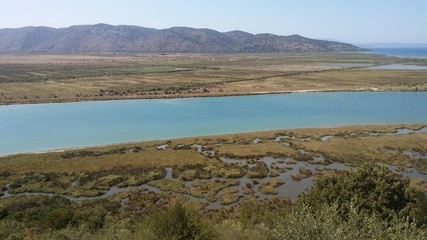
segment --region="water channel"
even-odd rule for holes
[[[168,99],[152,100],[128,100],[50,104],[37,104],[0,106],[0,155],[51,150],[126,142],[231,133],[277,129],[359,124],[412,123],[427,123],[427,92],[334,92],[332,93],[309,93],[242,96],[207,98]]]

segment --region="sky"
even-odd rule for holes
[[[208,28],[223,32],[234,30],[240,30],[252,33],[270,33],[280,35],[287,35],[298,34],[311,38],[343,41],[353,43],[367,43],[378,42],[393,43],[397,42],[408,43],[427,43],[427,0],[252,0],[101,0],[0,0],[0,28],[17,28],[27,26],[46,26],[60,28],[75,25],[105,23],[115,25],[134,25],[159,29],[169,28],[175,26],[184,26],[198,28]]]

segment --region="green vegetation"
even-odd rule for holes
[[[265,194],[278,194],[277,190],[274,188],[276,188],[286,183],[283,180],[279,179],[274,179],[270,181],[262,184],[261,185],[259,189],[260,191],[261,192]]]
[[[288,147],[284,147],[283,144],[272,142],[264,142],[256,144],[248,144],[228,145],[224,145],[217,148],[218,153],[225,156],[228,156],[232,158],[257,158],[268,155],[271,156],[286,156],[295,155],[297,152],[293,149]]]
[[[206,195],[208,201],[213,202],[217,200],[216,197],[219,191],[228,187],[235,186],[239,185],[239,180],[234,179],[230,180],[226,180],[222,181],[217,179],[218,180],[210,181],[197,181],[192,183],[192,187],[194,187],[193,195],[199,196]]]
[[[152,236],[150,236],[146,239],[171,240],[179,240],[202,239],[208,240],[209,239],[214,239],[214,234],[212,230],[208,225],[202,215],[194,211],[190,211],[184,208],[181,205],[177,204],[170,208],[161,211],[152,215],[148,223],[149,231]]]
[[[165,193],[159,193],[134,191],[126,194],[128,200],[126,208],[112,198],[92,201],[74,202],[60,197],[28,196],[13,197],[0,199],[0,238],[5,239],[231,239],[334,239],[338,238],[347,239],[424,239],[427,234],[427,199],[425,195],[409,187],[407,180],[380,165],[366,164],[354,170],[336,175],[319,178],[311,189],[292,203],[279,197],[262,201],[247,199],[235,207],[213,211],[200,208],[195,204],[188,205],[178,196]],[[236,195],[237,189],[232,189],[222,193],[230,203]]]
[[[308,206],[300,206],[298,205],[293,208],[292,212],[285,216],[278,219],[277,222],[278,227],[275,230],[275,239],[319,239],[317,240],[347,239],[426,239],[427,232],[425,227],[418,227],[411,220],[394,216],[390,220],[386,222],[375,214],[364,214],[358,208],[353,206],[349,209],[349,213],[347,219],[343,220],[335,205],[322,205],[314,209]]]
[[[223,239],[329,239],[339,237],[347,239],[422,239],[426,235],[427,213],[426,184],[422,178],[404,178],[398,173],[390,171],[385,164],[393,164],[397,170],[403,173],[426,173],[426,159],[404,155],[405,150],[426,155],[427,133],[393,134],[400,128],[410,129],[415,131],[427,126],[423,124],[402,125],[375,125],[281,130],[261,132],[177,139],[166,141],[154,141],[34,154],[23,154],[0,157],[0,195],[13,194],[0,199],[0,239]],[[314,186],[292,201],[276,192],[279,186],[286,183],[285,188],[296,182],[291,180],[284,183],[282,172],[297,180],[304,178],[314,178]],[[335,170],[329,164],[338,161],[354,167],[351,171]],[[215,157],[209,157],[193,148],[193,144],[201,145],[203,149],[215,151]],[[325,160],[315,160],[316,165],[311,165],[314,156],[323,156]],[[257,199],[258,193],[269,194],[267,198],[261,200]],[[166,177],[166,172],[172,169],[172,177]],[[257,143],[251,142],[258,137],[262,142]],[[232,155],[231,163],[224,160]],[[330,136],[328,140],[321,140],[325,136]],[[166,149],[157,147],[166,144]]]
[[[380,165],[366,164],[351,172],[345,172],[324,177],[317,180],[311,190],[304,194],[300,195],[297,201],[307,206],[322,206],[324,203],[330,206],[334,205],[335,210],[345,219],[356,206],[358,212],[369,214],[373,214],[386,220],[395,215],[400,218],[408,217],[419,221],[418,224],[425,224],[427,219],[425,209],[427,206],[417,206],[417,204],[427,204],[422,193],[412,188],[409,188],[409,180],[403,178],[386,167]]]
[[[34,154],[22,154],[0,157],[0,196],[7,195],[0,199],[0,239],[243,239],[426,239],[427,233],[427,185],[422,178],[407,179],[389,170],[386,165],[394,165],[398,172],[427,174],[427,162],[425,158],[408,156],[405,152],[427,155],[427,133],[393,134],[400,128],[419,130],[426,124],[396,124],[283,130],[154,141]],[[365,66],[397,63],[427,65],[423,59],[405,59],[357,53],[287,53],[283,54],[252,54],[230,55],[201,54],[155,55],[0,55],[0,104],[80,101],[112,99],[164,98],[316,91],[408,91],[427,90],[427,70],[369,70]],[[280,174],[294,170],[289,176],[300,184],[307,178],[315,178],[311,188],[292,201],[286,196],[279,196],[277,190],[284,182]],[[330,163],[342,162],[354,169],[349,171],[328,170]],[[207,156],[196,151],[194,144],[213,152],[215,156]],[[272,195],[264,200],[256,199],[256,192]],[[262,161],[263,156],[275,158],[271,165]],[[166,178],[166,171],[172,168],[172,178]],[[309,170],[307,164],[316,164],[316,170]],[[220,159],[231,158],[231,164]],[[291,179],[284,187],[295,182]]]
[[[27,55],[0,55],[0,104],[80,101],[114,99],[157,98],[167,98],[205,96],[220,96],[277,92],[324,91],[390,91],[395,90],[414,91],[427,89],[427,71],[419,70],[367,70],[365,66],[398,63],[407,64],[426,65],[426,61],[421,59],[406,59],[359,53],[286,53],[282,54],[242,54],[238,55],[198,54],[154,55],[150,54],[138,55]]]
[[[186,187],[184,183],[180,181],[171,179],[160,179],[162,180],[154,181],[149,183],[150,186],[156,187],[163,191],[170,191],[178,193],[186,194],[190,194],[190,189]]]
[[[265,163],[261,162],[257,162],[255,167],[249,169],[247,174],[249,178],[263,178],[267,176],[268,170],[268,169]]]
[[[10,182],[8,192],[14,194],[26,192],[47,193],[52,193],[77,197],[83,196],[86,197],[91,197],[100,195],[104,193],[113,186],[125,187],[130,186],[139,186],[143,184],[154,180],[163,178],[165,174],[163,168],[148,168],[144,169],[140,167],[127,167],[117,167],[107,170],[88,172],[83,171],[78,173],[69,172],[67,173],[59,173],[53,172],[43,173],[27,172]]]
[[[276,230],[278,239],[400,239],[425,239],[427,235],[426,227],[427,219],[427,198],[422,192],[409,188],[409,181],[383,166],[371,164],[366,164],[353,171],[323,177],[317,180],[311,189],[296,200],[291,213],[282,217],[278,221],[279,226]]]
[[[228,205],[232,203],[236,202],[243,196],[239,194],[239,190],[236,188],[226,188],[220,195],[220,201],[222,205]]]

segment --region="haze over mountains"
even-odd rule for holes
[[[241,31],[234,31],[222,33],[211,29],[199,29],[184,27],[175,27],[160,30],[135,26],[122,25],[116,26],[104,24],[80,25],[57,29],[48,27],[28,27],[13,29],[0,29],[0,52],[18,53],[23,52],[47,52],[51,53],[58,52],[68,53],[75,52],[129,52],[152,53],[242,53],[269,52],[303,52],[326,51],[358,51],[362,49],[352,45],[338,42],[310,39],[298,35],[284,36],[269,34],[252,34]]]

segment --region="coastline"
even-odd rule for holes
[[[145,140],[141,141],[121,142],[105,144],[94,145],[90,145],[74,147],[69,147],[56,149],[44,150],[40,150],[16,153],[6,154],[0,154],[0,159],[19,155],[33,155],[53,153],[60,153],[70,151],[88,149],[109,148],[145,143],[160,144],[166,141],[194,141],[195,139],[212,138],[219,138],[227,136],[239,136],[252,135],[256,137],[257,135],[276,134],[285,131],[313,131],[337,129],[372,128],[374,129],[379,128],[395,128],[393,129],[405,128],[410,129],[416,131],[421,129],[427,127],[427,122],[423,123],[413,123],[391,124],[362,124],[340,125],[335,125],[315,127],[292,128],[278,129],[244,132],[221,134],[206,135],[183,137],[173,138],[157,139]]]
[[[99,101],[141,99],[164,99],[235,96],[316,92],[402,91],[427,91],[426,70],[371,70],[366,67],[393,64],[425,65],[424,61],[412,58],[399,58],[373,54],[335,53],[321,53],[314,53],[221,55],[197,54],[169,55],[165,56],[149,55],[138,56],[126,55],[102,57],[90,55],[82,55],[78,57],[71,55],[24,55],[19,58],[8,56],[1,58],[0,65],[11,69],[1,76],[0,106],[5,105]]]
[[[135,95],[118,97],[98,98],[79,99],[69,100],[44,101],[14,102],[6,103],[0,102],[0,107],[5,106],[23,105],[44,104],[51,104],[72,103],[89,102],[110,101],[133,100],[150,100],[173,99],[203,98],[227,97],[246,96],[264,95],[287,94],[310,93],[317,93],[340,92],[423,92],[427,91],[427,89],[419,90],[410,90],[402,88],[402,89],[385,90],[375,87],[369,87],[371,88],[355,89],[314,89],[292,90],[268,91],[251,92],[241,93],[234,93],[212,94],[195,94],[179,95],[143,96],[133,96]]]

